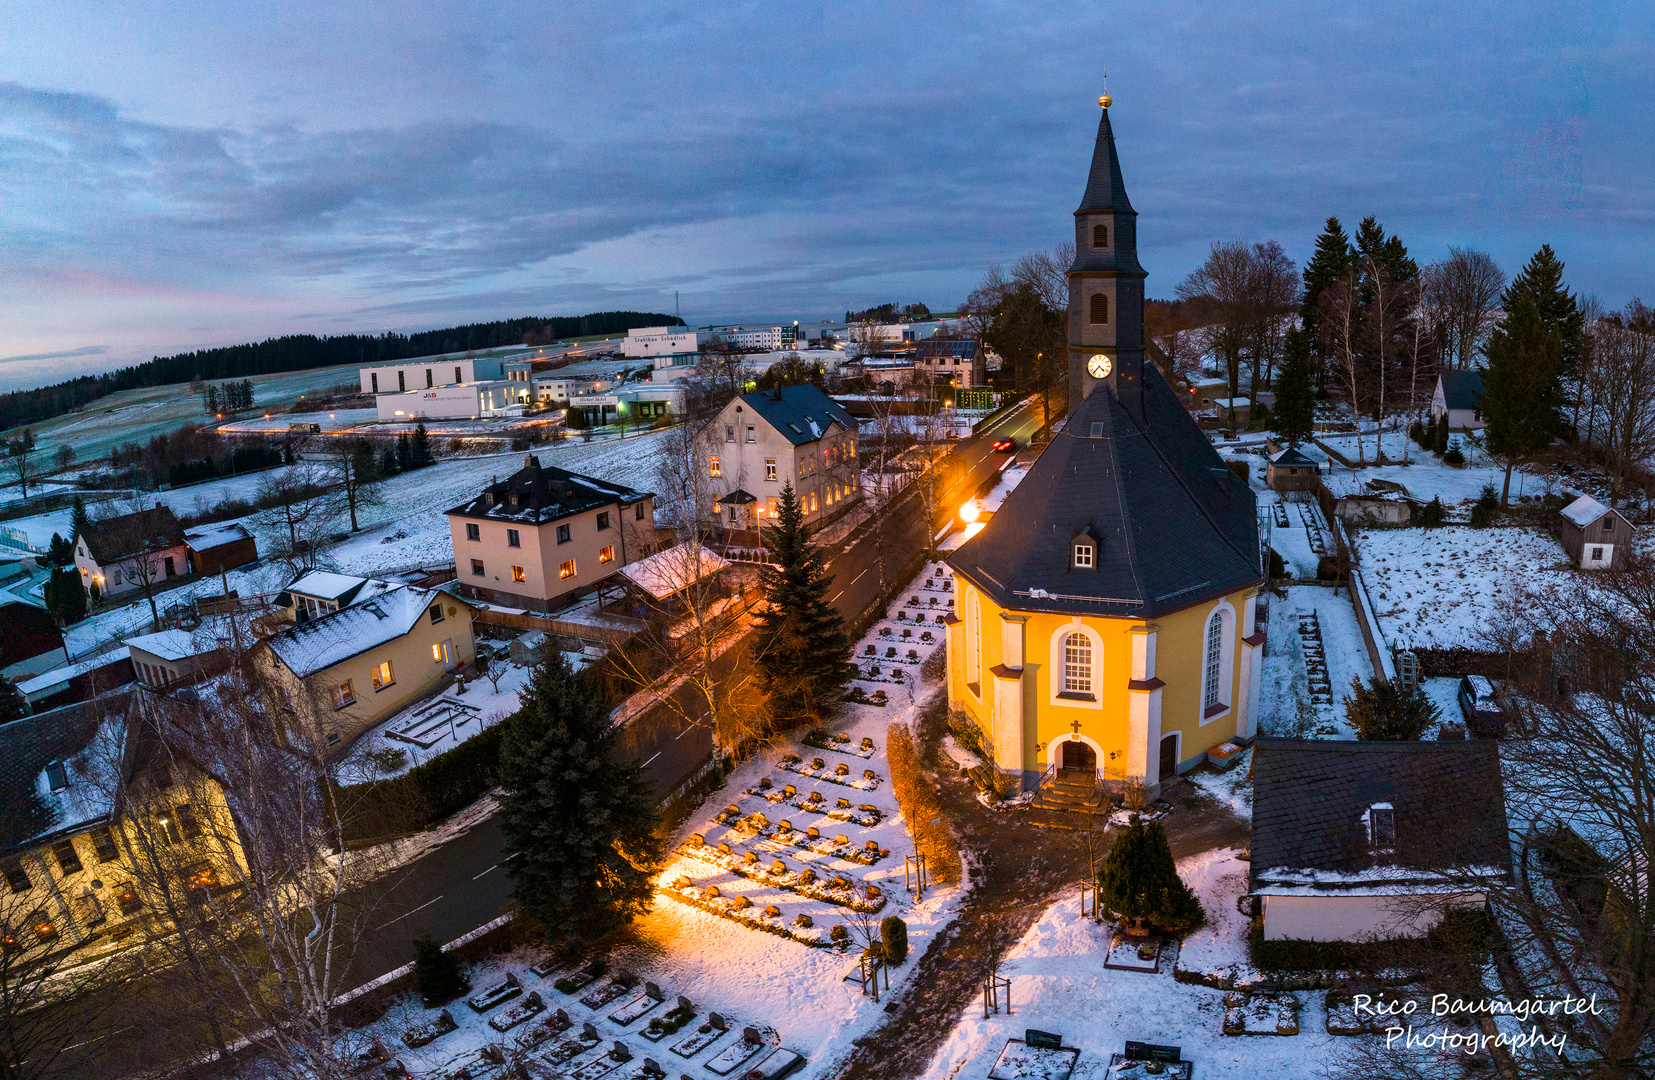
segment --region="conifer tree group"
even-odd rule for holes
[[[1562,265],[1548,245],[1539,250],[1502,296],[1505,318],[1494,330],[1488,344],[1481,411],[1485,422],[1488,453],[1503,461],[1505,472],[1500,498],[1501,507],[1507,505],[1511,473],[1516,463],[1544,451],[1562,424],[1563,378],[1572,363],[1577,363],[1583,318],[1576,300],[1562,282]]]
[[[662,854],[655,795],[638,762],[623,760],[617,731],[596,680],[587,672],[573,672],[564,654],[553,649],[534,672],[501,742],[500,774],[505,793],[499,813],[515,895],[524,913],[554,941],[594,940],[648,911]]]
[[[1126,920],[1144,920],[1151,928],[1168,933],[1182,934],[1199,927],[1205,919],[1199,900],[1179,876],[1163,827],[1158,821],[1145,823],[1138,814],[1132,814],[1127,829],[1118,835],[1097,878],[1096,885],[1099,905]]]
[[[1276,376],[1275,387],[1274,431],[1292,447],[1309,440],[1314,432],[1314,390],[1311,377],[1308,335],[1301,328],[1293,328],[1286,336],[1282,366]]]
[[[772,559],[763,572],[764,603],[756,613],[754,648],[759,688],[768,696],[772,723],[781,728],[819,720],[832,708],[855,672],[851,659],[853,644],[838,613],[827,600],[829,582],[820,552],[810,544],[803,509],[790,482],[780,494],[774,525],[764,530],[763,541]]]

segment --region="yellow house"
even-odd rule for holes
[[[15,964],[30,965],[65,950],[92,949],[119,942],[141,928],[169,930],[158,895],[157,859],[176,894],[185,897],[232,888],[240,876],[225,860],[241,861],[240,839],[220,787],[202,772],[177,758],[162,764],[151,741],[144,742],[139,692],[121,692],[19,719],[0,728],[0,872],[0,932]]]
[[[329,746],[343,746],[458,671],[468,670],[475,658],[471,606],[444,589],[418,587],[369,579],[347,606],[321,611],[261,641],[254,653],[270,681],[295,713],[316,720],[318,736]]]
[[[1076,259],[1070,270],[1070,412],[1064,426],[987,525],[951,556],[957,611],[948,626],[948,702],[974,719],[992,748],[996,766],[1031,787],[1064,769],[1064,781],[1144,782],[1151,788],[1199,763],[1211,747],[1254,735],[1263,636],[1255,628],[1255,601],[1263,579],[1254,495],[1228,468],[1152,363],[1143,362],[1143,272],[1135,253],[1136,215],[1126,197],[1106,106],[1081,207],[1076,212]]]

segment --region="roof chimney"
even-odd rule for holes
[[[524,467],[538,470],[540,466],[536,455],[531,454],[525,456],[524,463]]]

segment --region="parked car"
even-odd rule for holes
[[[1506,723],[1504,710],[1498,700],[1495,688],[1488,678],[1477,675],[1469,675],[1461,679],[1458,695],[1459,704],[1469,730],[1476,737],[1497,738],[1504,734]]]
[[[1001,437],[994,440],[992,444],[992,450],[998,452],[1010,452],[1016,449],[1015,441],[1008,437]]]

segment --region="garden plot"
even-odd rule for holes
[[[1073,1075],[1103,1077],[1128,1040],[1181,1047],[1196,1076],[1224,1080],[1317,1076],[1354,1060],[1363,1042],[1326,1035],[1315,1000],[1305,1007],[1298,1036],[1245,1039],[1222,1035],[1226,990],[1178,981],[1166,964],[1158,974],[1105,969],[1097,962],[1113,929],[1082,914],[1078,898],[1071,893],[1048,909],[1010,953],[1001,972],[1010,978],[1014,1012],[982,1018],[981,1009],[966,1013],[947,1038],[923,1075],[937,1079],[988,1075],[1009,1038],[1022,1038],[1027,1027],[1060,1034],[1064,1046],[1079,1049]],[[1178,871],[1197,893],[1210,923],[1184,940],[1177,965],[1236,972],[1246,969],[1246,919],[1235,910],[1235,900],[1245,888],[1246,866],[1229,851],[1204,853],[1179,862]]]
[[[1398,648],[1477,648],[1484,629],[1502,603],[1520,602],[1523,595],[1558,589],[1574,575],[1558,542],[1534,530],[1512,527],[1473,529],[1467,526],[1447,526],[1435,529],[1361,530],[1355,540],[1375,612],[1387,642]]]
[[[477,708],[457,699],[438,698],[417,708],[412,714],[385,727],[382,735],[388,739],[408,743],[423,749],[429,749],[445,738],[461,741],[458,729],[477,720],[479,715]]]
[[[1354,734],[1345,721],[1342,701],[1349,693],[1353,677],[1366,682],[1372,677],[1372,665],[1358,626],[1357,615],[1344,589],[1315,585],[1288,586],[1283,596],[1270,598],[1267,625],[1267,645],[1262,663],[1259,732],[1270,736],[1354,738]]]

